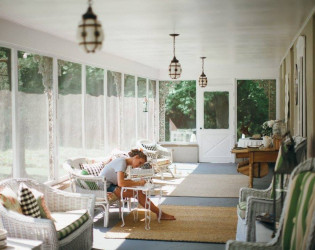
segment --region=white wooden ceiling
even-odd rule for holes
[[[168,35],[175,32],[181,34],[176,40],[176,55],[182,65],[184,70],[189,68],[200,72],[201,66],[200,56],[206,56],[205,67],[206,74],[213,69],[233,67],[252,67],[259,68],[278,67],[281,60],[297,32],[313,9],[315,5],[315,0],[94,0],[93,9],[102,23],[105,34],[105,41],[102,49],[111,54],[139,62],[160,70],[166,70],[172,58],[172,38]],[[87,0],[0,0],[0,17],[75,42],[76,29],[81,16],[87,10]]]

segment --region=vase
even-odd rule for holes
[[[271,147],[272,143],[272,138],[269,136],[263,136],[263,140],[262,143],[264,147],[264,148],[268,148]]]

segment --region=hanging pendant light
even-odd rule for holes
[[[180,35],[178,34],[171,34],[169,35],[173,37],[173,52],[174,56],[169,66],[169,75],[171,79],[176,79],[180,78],[182,71],[181,65],[180,64],[178,60],[176,59],[175,54],[175,37]]]
[[[204,59],[207,57],[201,57],[202,61],[202,73],[199,78],[199,86],[202,87],[206,87],[207,85],[207,78],[205,74],[204,73]]]
[[[104,39],[104,35],[101,24],[97,19],[97,16],[93,13],[91,5],[92,5],[92,0],[89,0],[88,3],[89,6],[87,11],[83,16],[82,14],[82,19],[79,24],[77,31],[77,39],[80,47],[88,53],[92,52],[93,53],[101,49],[102,47],[102,43]]]

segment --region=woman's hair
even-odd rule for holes
[[[138,156],[140,158],[144,159],[146,163],[147,159],[147,155],[145,154],[141,151],[137,149],[133,149],[127,154],[131,157]]]

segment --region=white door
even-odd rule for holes
[[[236,130],[235,128],[236,120],[235,118],[236,108],[234,80],[225,80],[227,81],[219,80],[212,80],[208,82],[208,87],[202,88],[197,85],[197,134],[199,149],[199,161],[204,162],[223,163],[234,162],[235,158],[231,151],[235,143],[235,134]]]

